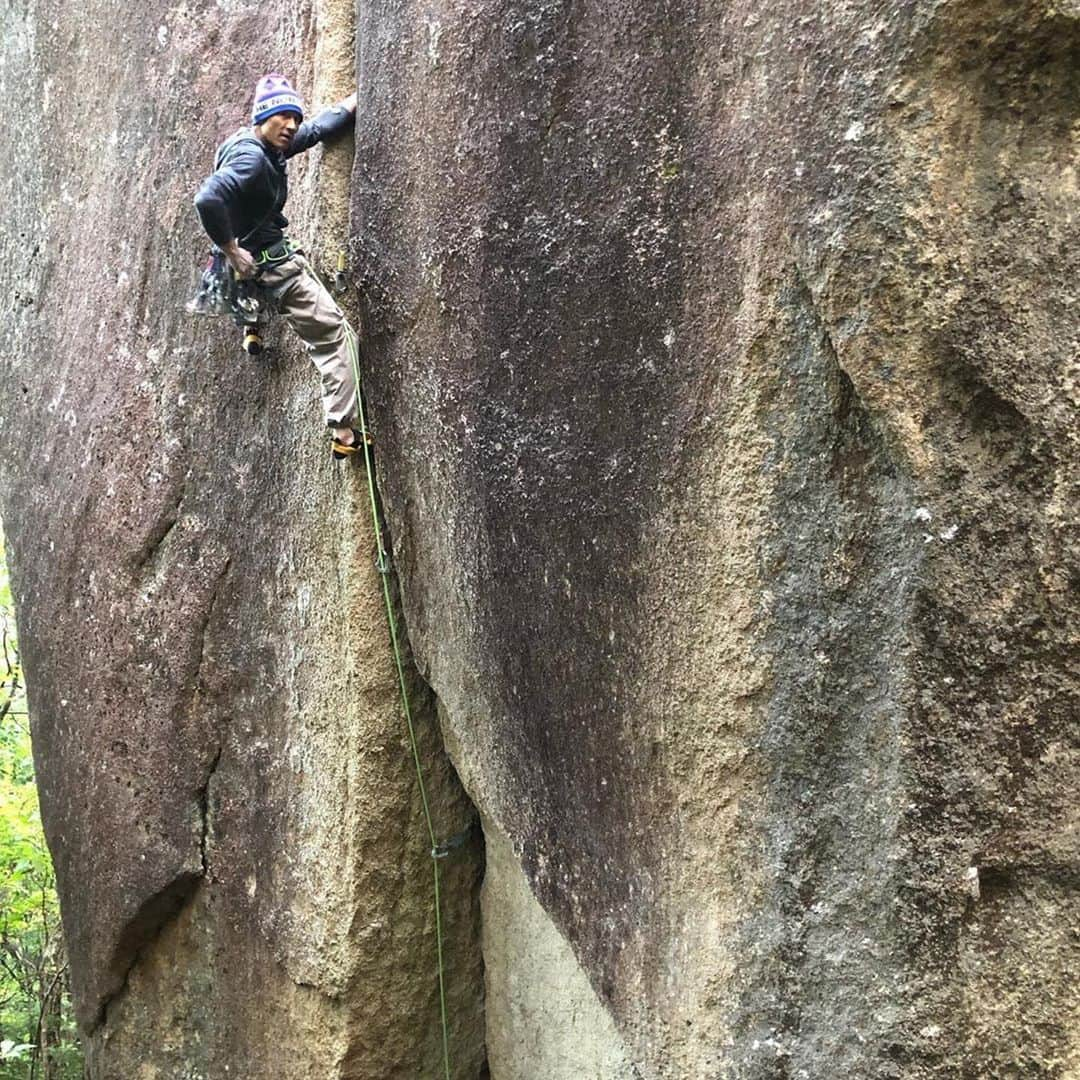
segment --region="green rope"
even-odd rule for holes
[[[346,321],[345,330],[355,381],[357,404],[357,416],[360,426],[370,504],[377,545],[377,567],[381,579],[387,619],[397,674],[403,710],[406,720],[424,816],[429,838],[432,863],[438,975],[444,1073],[447,1080],[451,1078],[442,932],[439,861],[440,854],[425,787],[390,589],[390,572],[389,557],[384,545],[382,521],[378,506],[367,424],[360,387],[357,339],[350,325]]]

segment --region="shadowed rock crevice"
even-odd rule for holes
[[[191,902],[203,878],[203,873],[189,873],[179,877],[166,887],[143,902],[138,911],[120,933],[110,968],[119,982],[119,988],[104,998],[93,1024],[87,1033],[91,1038],[101,1029],[107,1027],[110,1007],[127,992],[131,975],[142,955]]]
[[[401,750],[407,756],[410,772],[416,764],[422,776],[440,870],[440,916],[443,926],[443,948],[450,960],[444,972],[455,1076],[475,1076],[468,1068],[487,1067],[476,1058],[478,1048],[483,1058],[484,991],[484,959],[481,947],[481,894],[486,864],[486,839],[481,814],[461,780],[446,738],[452,727],[442,703],[414,658],[400,579],[394,563],[398,547],[384,514],[381,487],[377,482],[375,496],[389,560],[388,575],[391,608],[404,674],[418,759],[414,763],[412,742],[406,738],[404,711],[400,712]],[[432,853],[419,785],[414,785],[409,812],[399,823],[410,849],[422,842],[430,864]],[[425,890],[419,899],[427,904],[425,935],[433,977],[436,970],[434,930],[435,898],[433,891]],[[416,900],[397,889],[386,918],[396,920],[400,908]],[[357,470],[356,483],[365,483],[362,465]],[[430,1042],[436,1033],[428,1031],[421,1041]]]
[[[211,786],[221,760],[223,750],[223,746],[219,746],[211,763],[205,784],[203,786],[199,801],[202,822],[200,842],[200,855],[202,866],[202,872],[205,877],[209,872],[209,844],[212,830],[211,813]]]

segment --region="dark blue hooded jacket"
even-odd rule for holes
[[[280,242],[289,223],[282,212],[287,196],[286,160],[321,142],[342,133],[353,123],[354,115],[348,110],[337,105],[300,125],[284,154],[268,146],[249,128],[240,129],[220,146],[215,157],[215,171],[203,184],[194,200],[203,227],[216,245],[223,247],[234,239],[253,254]]]

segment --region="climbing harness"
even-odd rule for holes
[[[268,322],[273,309],[271,297],[258,281],[259,274],[285,261],[301,250],[300,246],[285,236],[278,242],[253,254],[256,269],[254,278],[239,279],[223,253],[215,247],[211,252],[194,296],[185,307],[189,313],[216,316],[229,315],[243,332],[242,349],[250,355],[260,355],[264,349],[261,328]]]
[[[268,248],[260,250],[255,256],[255,262],[260,268],[275,265],[286,260],[301,250],[299,246],[293,243],[288,237],[284,237],[282,240]]]
[[[361,391],[357,338],[347,320],[345,329],[357,394],[357,418],[359,422],[373,527],[377,545],[376,568],[380,576],[390,638],[398,680],[401,702],[407,726],[424,818],[428,834],[433,878],[434,906],[443,1060],[445,1080],[451,1080],[448,1021],[445,982],[440,887],[440,860],[465,843],[471,833],[471,828],[441,844],[437,840],[423,776],[390,587],[390,558],[383,539],[383,521],[376,494],[371,446]],[[343,274],[343,253],[339,260],[339,273]]]

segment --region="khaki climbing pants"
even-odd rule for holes
[[[347,426],[357,417],[357,391],[351,355],[356,346],[355,334],[336,303],[302,254],[297,253],[259,274],[259,283],[272,297],[279,311],[303,341],[321,377],[322,398],[327,426]]]

